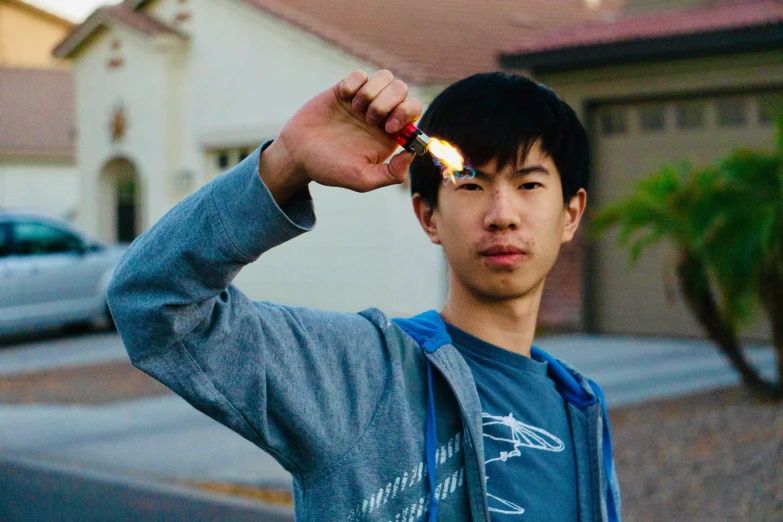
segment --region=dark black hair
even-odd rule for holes
[[[568,203],[580,188],[587,188],[590,164],[590,148],[586,132],[572,108],[558,98],[552,90],[525,77],[499,72],[476,74],[452,84],[437,96],[417,124],[428,135],[448,141],[458,147],[471,166],[481,166],[495,159],[499,170],[518,163],[521,153],[523,159],[534,143],[540,139],[542,150],[552,159],[560,174],[564,201]],[[431,206],[437,206],[438,191],[443,179],[440,170],[428,155],[415,157],[410,169],[411,194],[417,193]]]

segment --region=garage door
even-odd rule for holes
[[[685,159],[696,165],[708,164],[740,146],[771,149],[774,145],[772,114],[782,94],[773,92],[760,92],[684,99],[671,99],[647,102],[606,104],[598,107],[592,113],[593,132],[596,148],[596,178],[591,191],[591,203],[601,205],[613,202],[631,193],[639,180],[657,171],[664,163],[679,164]],[[676,252],[669,244],[648,251],[636,265],[629,267],[626,251],[616,246],[616,230],[598,241],[590,259],[594,277],[590,285],[590,321],[594,329],[601,332],[640,335],[703,336],[702,331],[679,295],[673,269],[676,263]],[[742,335],[751,339],[771,339],[768,326],[760,313],[759,320]]]

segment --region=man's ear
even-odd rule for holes
[[[585,189],[582,188],[572,197],[565,208],[565,220],[561,243],[565,243],[572,240],[577,230],[585,210],[587,195]]]
[[[439,234],[437,227],[437,220],[435,215],[435,208],[430,206],[427,202],[422,199],[420,195],[417,193],[412,196],[413,208],[417,218],[423,230],[434,244],[440,244]]]

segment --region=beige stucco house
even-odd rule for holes
[[[499,59],[505,69],[529,71],[568,101],[588,125],[594,151],[594,177],[589,195],[589,207],[595,208],[627,195],[641,178],[658,170],[664,163],[678,164],[684,160],[703,166],[741,146],[773,148],[772,111],[783,99],[783,3],[773,0],[734,2],[703,2],[682,10],[634,14],[611,21],[551,32],[510,47]],[[616,247],[616,234],[609,234],[588,248],[584,242],[572,255],[569,271],[583,273],[579,302],[572,318],[589,331],[634,335],[699,336],[703,334],[678,294],[672,274],[674,250],[664,247],[646,255],[635,267],[628,267],[626,252]],[[751,339],[770,339],[768,327],[763,320],[746,332]]]
[[[73,81],[68,64],[52,57],[52,49],[75,27],[71,22],[17,0],[0,0],[0,207],[20,207],[45,211],[67,217],[75,215],[79,200],[79,180],[75,157],[75,125]]]
[[[70,65],[57,59],[51,54],[53,49],[74,27],[74,23],[19,0],[0,0],[0,67],[63,69],[67,69]]]

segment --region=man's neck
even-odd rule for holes
[[[524,296],[513,299],[489,301],[479,299],[459,284],[452,284],[445,304],[440,314],[444,320],[462,330],[484,341],[516,353],[529,357],[535,331],[538,312],[542,294],[544,280]]]

